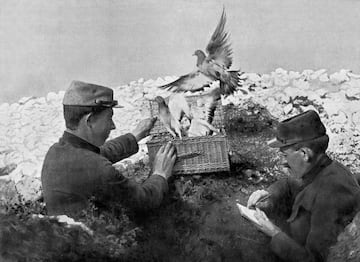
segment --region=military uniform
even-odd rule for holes
[[[133,154],[138,151],[138,145],[135,138],[132,134],[127,134],[106,142],[104,145],[99,148],[76,136],[65,131],[63,136],[58,143],[54,144],[49,150],[45,158],[41,175],[44,197],[50,215],[66,214],[71,215],[86,207],[90,197],[95,196],[97,201],[104,203],[109,200],[127,200],[126,203],[137,209],[148,209],[159,205],[168,188],[166,179],[161,176],[154,174],[141,185],[132,180],[125,177],[114,168],[112,164]]]
[[[346,224],[350,222],[354,215],[358,204],[357,198],[360,192],[360,188],[355,178],[346,168],[336,161],[332,161],[329,157],[323,154],[313,169],[304,175],[300,181],[294,178],[289,178],[278,181],[269,187],[268,192],[272,195],[269,199],[269,206],[274,206],[273,210],[281,211],[288,216],[287,220],[289,233],[280,232],[273,237],[270,244],[272,251],[285,261],[326,261],[326,259],[330,246],[335,243],[338,235],[344,228]],[[287,211],[287,207],[293,208]]]
[[[95,202],[102,205],[108,205],[113,201],[121,201],[134,208],[142,210],[158,206],[161,202],[164,194],[168,189],[167,181],[162,175],[152,174],[142,185],[124,176],[111,165],[139,151],[136,138],[130,133],[108,141],[99,147],[94,145],[70,132],[65,131],[62,138],[50,148],[46,155],[43,165],[41,177],[44,197],[49,215],[65,214],[75,217],[78,212],[87,207],[90,198],[95,196]],[[73,81],[64,95],[63,102],[64,107],[69,107],[111,108],[122,107],[113,97],[113,89],[80,81]],[[104,122],[106,126],[97,135],[96,139],[105,139],[105,134],[115,128],[114,122],[110,121]]]

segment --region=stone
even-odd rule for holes
[[[323,74],[319,76],[319,80],[322,82],[326,82],[330,80],[328,74],[326,73],[327,74]]]
[[[13,163],[11,164],[6,166],[2,166],[0,169],[0,177],[7,176],[17,167],[17,165]]]
[[[319,95],[319,97],[324,98],[328,92],[326,89],[322,88],[315,90],[315,93]]]
[[[33,99],[35,97],[24,97],[20,99],[19,99],[18,103],[20,104],[24,104]]]
[[[360,129],[360,112],[358,111],[355,112],[354,111],[351,118],[353,123],[356,127]]]
[[[62,100],[64,96],[65,92],[66,91],[59,91],[58,94],[57,94],[59,99]]]
[[[302,79],[307,81],[311,79],[311,75],[315,72],[314,71],[309,69],[305,69],[301,74]]]
[[[360,88],[349,88],[345,90],[345,95],[348,100],[360,100]]]
[[[322,75],[326,73],[327,70],[325,69],[321,69],[319,70],[318,70],[312,73],[310,77],[311,80],[314,80],[318,78]]]
[[[19,199],[19,195],[16,189],[14,181],[10,180],[0,179],[0,210],[2,205],[9,205],[13,204],[18,203]]]
[[[351,72],[348,72],[347,74],[350,78],[355,79],[360,79],[360,74],[355,74]]]
[[[338,112],[339,113],[332,116],[332,121],[335,123],[341,124],[345,124],[348,120],[348,117],[345,112],[339,110]]]
[[[281,68],[277,68],[271,75],[274,79],[274,85],[277,86],[286,86],[290,83],[290,79],[287,73],[287,71]]]
[[[284,91],[286,95],[293,99],[299,96],[303,96],[304,94],[304,92],[303,91],[298,89],[299,88],[291,87],[287,87]]]
[[[299,72],[291,71],[290,70],[289,75],[290,79],[297,79],[301,77],[301,74]]]
[[[349,70],[342,69],[338,72],[336,72],[331,75],[330,76],[330,81],[335,84],[340,84],[344,82],[349,80],[350,79],[348,75],[347,74]]]
[[[150,80],[146,80],[143,84],[146,86],[153,86],[154,84],[154,80],[152,79],[148,79]]]
[[[310,85],[308,81],[306,81],[299,79],[301,80],[294,80],[293,82],[293,86],[300,89],[309,89],[310,87]]]
[[[255,73],[247,73],[243,74],[246,76],[247,81],[251,82],[252,83],[256,83],[262,81],[262,79],[260,75]]]
[[[285,114],[289,114],[292,110],[293,109],[293,105],[292,104],[288,104],[283,108],[285,109],[283,109]]]
[[[58,95],[54,92],[49,92],[46,97],[46,100],[49,102],[57,101],[58,99]]]
[[[34,201],[38,200],[41,196],[41,183],[40,179],[34,177],[28,176],[24,176],[21,180],[16,183],[16,187],[17,191],[23,199],[27,200]]]

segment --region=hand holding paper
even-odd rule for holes
[[[255,209],[257,210],[247,208],[247,207],[237,203],[237,205],[242,216],[249,220],[250,221],[262,232],[271,237],[272,237],[278,233],[282,231],[270,221],[264,212],[257,208]]]
[[[250,221],[256,224],[260,225],[260,223],[256,217],[255,216],[256,210],[247,208],[247,207],[242,205],[238,203],[236,203],[239,209],[241,215]]]

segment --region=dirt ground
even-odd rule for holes
[[[268,246],[270,239],[259,231],[249,222],[241,217],[235,204],[238,200],[241,204],[246,204],[249,195],[255,190],[267,187],[279,177],[281,172],[278,166],[279,160],[277,152],[267,147],[266,141],[273,137],[275,123],[263,109],[255,107],[250,110],[239,111],[229,108],[226,115],[229,124],[226,126],[230,147],[231,171],[227,173],[215,174],[204,174],[197,176],[176,177],[170,184],[171,188],[168,198],[159,209],[147,214],[135,214],[133,218],[143,231],[138,240],[138,244],[127,256],[126,261],[271,261],[279,261],[270,251]]]

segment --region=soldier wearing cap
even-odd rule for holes
[[[318,115],[315,111],[308,111],[279,123],[277,129],[277,137],[268,143],[270,147],[279,148],[286,160],[286,165],[289,169],[290,176],[276,182],[266,190],[258,190],[252,193],[248,201],[248,207],[256,207],[255,215],[260,223],[258,229],[271,237],[270,247],[274,253],[284,261],[326,261],[329,247],[336,242],[337,236],[352,219],[357,209],[360,188],[358,183],[351,172],[338,162],[330,159],[325,152],[328,146],[329,139],[325,128]],[[271,216],[274,213],[281,214],[287,219],[281,229],[269,220],[265,212]]]
[[[113,90],[106,87],[77,81],[73,81],[65,93],[63,100],[63,105],[66,130],[58,142],[51,146],[45,157],[41,176],[44,198],[49,215],[64,214],[75,217],[80,214],[79,212],[87,207],[89,198],[95,197],[95,202],[105,206],[112,201],[122,201],[131,207],[143,210],[159,206],[168,188],[167,180],[171,175],[176,158],[175,146],[168,144],[163,146],[156,155],[153,165],[153,174],[142,184],[137,183],[133,180],[125,177],[111,165],[134,154],[138,151],[138,141],[147,136],[156,119],[146,119],[139,123],[133,132],[105,142],[115,125],[112,119],[113,107],[120,107],[113,98]]]

